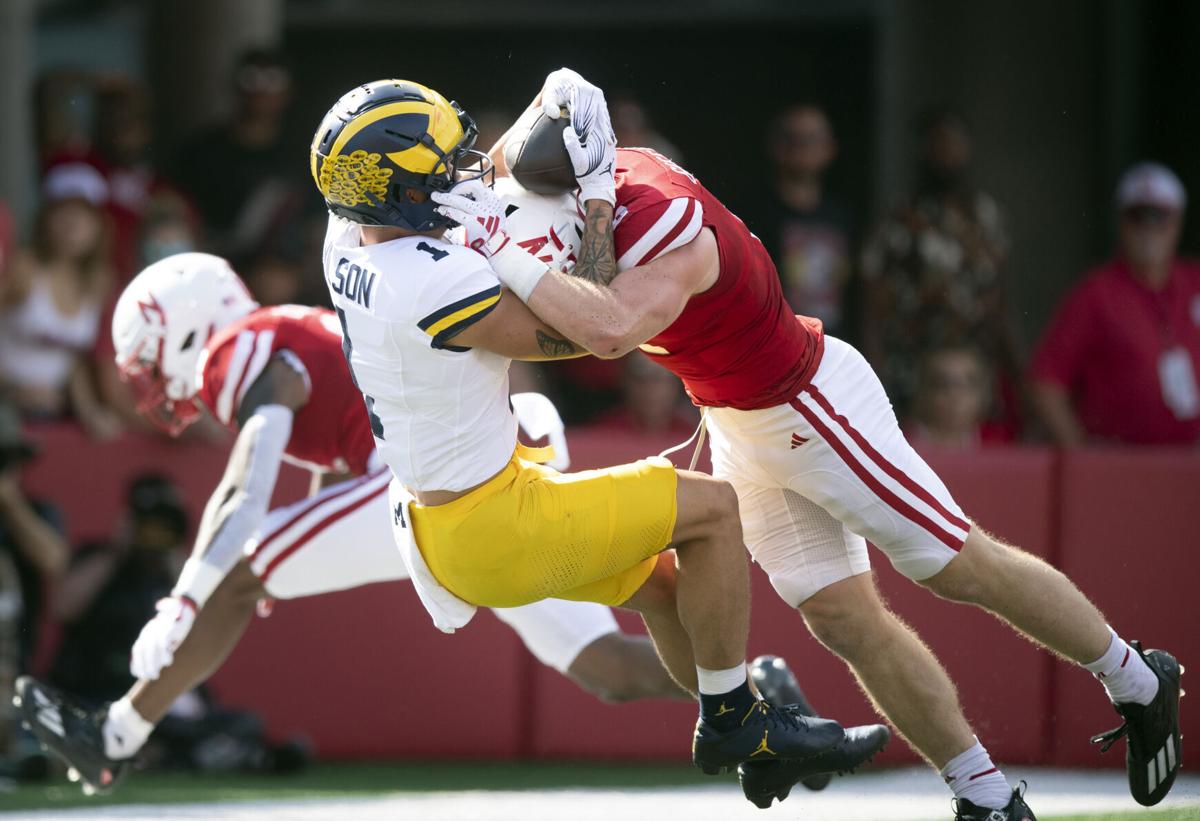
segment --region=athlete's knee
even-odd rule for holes
[[[1020,561],[1023,553],[997,540],[978,527],[973,527],[960,552],[935,574],[918,582],[941,598],[964,603],[981,604],[989,600],[994,590],[1008,584],[1007,577],[1013,562]]]
[[[241,559],[229,572],[213,594],[214,598],[219,597],[234,605],[251,606],[261,598],[267,595],[263,583],[253,571],[247,560]]]
[[[677,612],[675,551],[668,550],[659,554],[656,566],[639,591],[639,612],[652,614]]]
[[[819,591],[801,604],[799,609],[812,635],[825,646],[840,657],[854,659],[867,652],[880,640],[890,614],[876,592],[869,572],[835,583]]]
[[[638,659],[631,657],[637,653],[631,641],[634,637],[615,632],[600,637],[583,649],[567,670],[568,676],[587,692],[606,703],[621,703],[644,697]]]
[[[741,526],[737,495],[730,483],[705,474],[689,471],[679,471],[678,506],[675,541],[685,541],[692,538],[718,538],[724,541],[734,541],[741,547]]]

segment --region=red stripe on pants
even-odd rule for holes
[[[283,550],[268,563],[259,578],[265,584],[277,566],[301,547],[336,521],[348,515],[388,490],[387,483],[350,505],[331,514],[308,530],[293,543]]]
[[[865,438],[851,425],[846,417],[837,413],[827,399],[814,387],[810,385],[806,390],[830,418],[834,419],[847,433],[862,451],[881,469],[916,497],[926,503],[953,525],[966,531],[970,531],[970,524],[950,512],[932,494],[876,451]]]
[[[293,526],[301,519],[323,504],[346,495],[359,488],[376,476],[380,475],[380,471],[348,482],[347,486],[335,492],[325,496],[319,494],[302,507],[303,508],[281,526],[270,533],[256,546],[250,557],[251,561],[256,558],[277,538]]]
[[[900,514],[925,530],[952,550],[959,551],[964,541],[949,533],[914,508],[881,483],[874,475],[856,459],[850,451],[811,409],[807,408],[799,399],[792,399],[791,404],[834,450],[858,478],[871,489],[874,494]]]

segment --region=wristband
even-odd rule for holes
[[[176,597],[190,599],[195,605],[196,609],[202,608],[208,598],[224,578],[226,574],[215,566],[191,556],[185,563],[171,595]]]
[[[616,202],[615,189],[615,180],[610,175],[605,180],[588,180],[585,184],[584,180],[577,180],[580,187],[579,201],[585,204],[589,200],[602,200],[615,207]]]
[[[509,242],[490,258],[491,266],[498,279],[525,303],[541,279],[551,268],[513,242]]]

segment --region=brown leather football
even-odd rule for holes
[[[535,193],[546,195],[562,194],[574,190],[577,184],[572,164],[563,141],[562,132],[570,124],[567,115],[552,120],[543,113],[539,113],[526,134],[513,135],[505,147],[504,157],[510,173],[522,187]]]

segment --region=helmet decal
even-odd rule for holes
[[[410,190],[427,193],[447,190],[464,179],[487,178],[494,173],[489,157],[472,149],[478,132],[473,120],[456,104],[426,86],[403,80],[381,80],[356,87],[341,97],[327,113],[315,133],[310,152],[312,177],[332,214],[359,224],[393,226],[416,232],[426,232],[450,226],[450,219],[439,213],[431,197],[410,197]]]
[[[382,155],[358,149],[350,154],[330,157],[320,166],[318,186],[327,200],[344,206],[379,205],[386,199],[388,184],[394,170],[378,167]]]
[[[140,311],[143,318],[149,323],[154,321],[154,315],[156,315],[158,323],[162,325],[166,324],[165,314],[153,294],[147,294],[148,302],[144,299],[138,300],[137,306]]]

